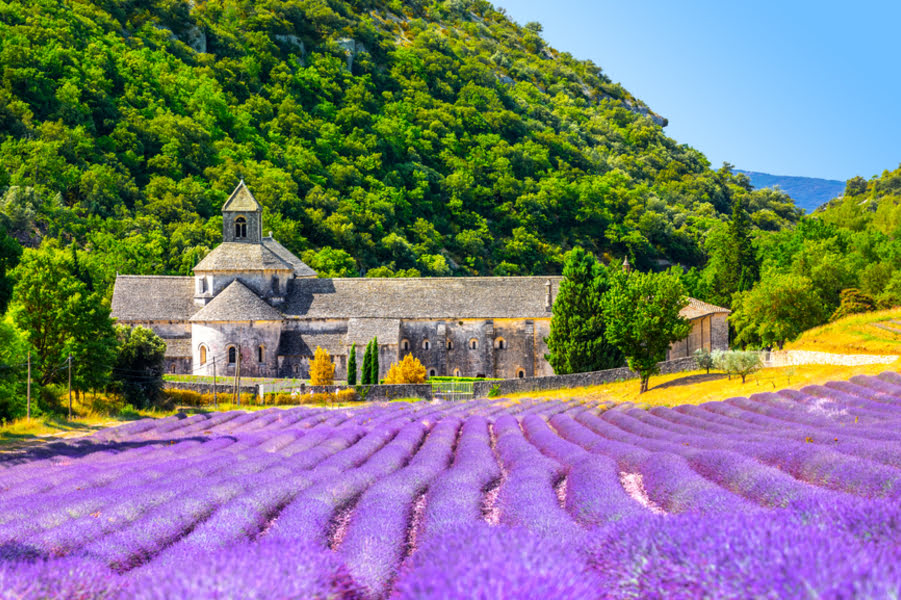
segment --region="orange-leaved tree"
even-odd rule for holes
[[[328,386],[332,385],[334,380],[335,366],[327,350],[317,346],[313,359],[310,365],[310,373],[311,385],[316,386]]]
[[[390,384],[415,383],[424,383],[426,376],[426,369],[418,359],[414,358],[411,354],[407,354],[402,361],[398,362],[392,363],[385,379],[383,383]]]

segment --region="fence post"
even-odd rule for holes
[[[30,412],[31,384],[31,355],[29,350],[27,361],[27,418],[30,422]]]
[[[72,418],[72,356],[70,353],[68,356],[68,419],[71,420]]]

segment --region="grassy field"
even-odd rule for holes
[[[807,385],[821,384],[831,380],[843,380],[859,374],[873,375],[889,370],[898,370],[901,365],[897,362],[889,365],[869,365],[850,367],[826,365],[814,365],[765,369],[749,377],[744,385],[739,377],[728,379],[723,373],[698,371],[651,377],[649,391],[639,395],[639,380],[635,379],[596,386],[539,392],[522,393],[503,396],[513,399],[528,397],[542,397],[550,399],[565,399],[622,402],[631,402],[637,405],[658,406],[675,406],[685,404],[698,404],[782,389],[798,389]]]
[[[901,309],[895,309],[852,315],[839,320],[807,331],[797,341],[785,345],[786,350],[803,350],[850,354],[894,354],[901,355]]]

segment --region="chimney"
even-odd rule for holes
[[[549,311],[552,309],[552,284],[550,279],[548,279],[545,284],[546,290],[546,310]]]
[[[622,267],[622,271],[626,273],[630,273],[632,269],[627,257],[626,257],[623,262]]]

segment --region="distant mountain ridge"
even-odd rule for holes
[[[783,176],[743,170],[735,170],[748,176],[755,189],[778,187],[795,201],[796,205],[809,213],[829,201],[843,194],[845,187],[844,181],[794,176]]]

